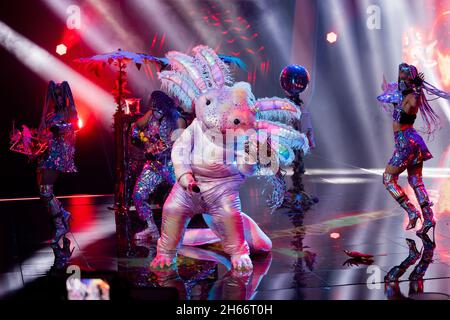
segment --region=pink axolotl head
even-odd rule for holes
[[[200,96],[195,101],[195,108],[196,118],[202,122],[208,130],[217,130],[223,132],[230,129],[244,129],[254,128],[256,119],[254,110],[255,98],[248,83],[244,82],[238,82],[231,86],[225,86],[221,88],[213,89],[209,90]]]

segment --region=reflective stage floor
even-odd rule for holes
[[[425,170],[425,182],[430,192],[438,220],[434,246],[431,240],[418,238],[413,231],[405,231],[406,215],[389,196],[381,183],[381,169],[340,168],[342,169],[310,170],[305,177],[307,192],[319,197],[320,202],[304,214],[291,214],[284,209],[271,212],[265,204],[265,196],[262,192],[264,179],[250,178],[243,187],[241,193],[244,211],[254,218],[274,242],[271,254],[253,256],[254,270],[251,275],[239,276],[230,271],[230,262],[218,246],[195,248],[182,248],[178,261],[180,265],[178,272],[153,273],[148,267],[155,252],[154,246],[117,239],[114,212],[108,209],[112,201],[111,196],[78,196],[61,199],[66,208],[73,213],[74,218],[70,235],[72,256],[68,264],[81,267],[81,276],[95,274],[119,279],[131,297],[141,299],[260,299],[449,299],[450,292],[450,170]],[[49,221],[38,200],[1,200],[0,205],[0,298],[46,298],[53,297],[47,290],[49,270],[54,262],[53,250],[44,242],[51,234]],[[383,277],[401,263],[404,269],[397,270],[400,281],[385,285]],[[374,255],[373,262],[348,258],[344,250]],[[399,182],[406,188],[406,179],[403,175]],[[411,189],[407,187],[408,194],[413,198]]]

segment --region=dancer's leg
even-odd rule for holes
[[[158,185],[162,182],[163,178],[160,172],[156,172],[152,167],[150,162],[147,162],[144,167],[136,183],[133,194],[133,199],[135,206],[140,218],[147,223],[147,228],[140,232],[135,234],[134,239],[144,239],[150,237],[155,240],[159,238],[159,232],[154,220],[152,211],[148,201],[150,194],[152,194]]]
[[[45,169],[38,169],[37,174],[37,181],[39,188],[39,192],[41,200],[43,201],[45,206],[51,215],[52,216],[55,229],[55,234],[52,240],[53,243],[58,243],[69,231],[69,227],[70,213],[64,209],[58,199],[54,196],[53,186],[59,176],[59,172],[55,170]]]
[[[422,227],[417,233],[422,234],[427,233],[430,228],[435,226],[434,214],[431,207],[432,205],[429,198],[427,191],[423,182],[422,173],[423,164],[422,162],[418,164],[408,168],[408,181],[415,193],[417,200],[421,207],[424,220]]]
[[[409,218],[409,223],[406,229],[408,230],[414,228],[417,220],[419,218],[420,214],[411,202],[410,202],[408,197],[402,189],[398,184],[398,176],[406,169],[387,165],[386,169],[383,175],[383,183],[388,191],[391,195],[400,205],[407,213]]]

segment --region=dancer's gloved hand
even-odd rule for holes
[[[179,183],[183,188],[189,192],[194,192],[198,193],[199,191],[199,189],[197,183],[192,174],[193,173],[186,173],[179,178]]]

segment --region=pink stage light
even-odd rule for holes
[[[329,32],[326,37],[327,41],[332,44],[333,42],[334,44],[337,40],[337,34],[333,32]]]
[[[338,233],[331,233],[330,236],[332,239],[336,239],[340,238],[340,234]]]
[[[61,56],[67,53],[67,48],[64,44],[60,44],[56,46],[56,53],[57,53]]]

